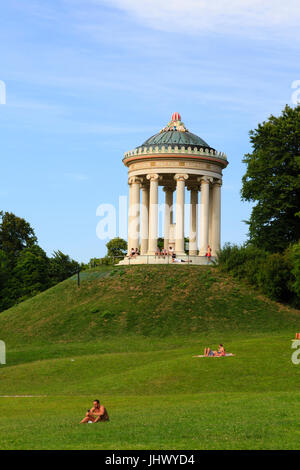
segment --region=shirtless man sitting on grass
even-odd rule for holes
[[[106,409],[102,404],[101,406],[99,400],[94,400],[93,404],[93,408],[87,411],[86,416],[80,423],[80,424],[85,423],[95,423],[100,422],[109,421],[109,417]]]

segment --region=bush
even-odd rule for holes
[[[227,243],[221,251],[220,249],[218,260],[220,268],[225,272],[229,272],[239,279],[247,278],[252,284],[257,284],[257,275],[266,253],[265,251],[255,247],[243,245],[243,246],[234,245]]]
[[[280,254],[279,252],[274,254],[269,254],[266,258],[264,263],[263,263],[259,272],[259,284],[265,294],[273,300],[287,302],[291,301],[293,294],[290,288],[293,276],[292,271],[292,263],[286,253]]]
[[[295,281],[298,272],[298,280],[300,277],[300,248],[288,249],[283,253],[269,253],[261,249],[251,245],[246,245],[240,246],[227,243],[220,252],[218,260],[220,269],[231,274],[240,280],[246,280],[251,284],[258,288],[270,298],[277,301],[286,302],[297,304],[296,294],[299,299],[300,290],[300,281]]]

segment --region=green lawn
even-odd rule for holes
[[[149,342],[140,338],[123,338],[123,344],[127,339],[131,347],[127,349],[108,339],[96,343],[60,345],[60,351],[55,350],[54,346],[23,350],[21,362],[19,349],[8,354],[8,364],[0,369],[0,395],[10,395],[10,398],[0,398],[0,434],[1,448],[27,449],[71,449],[214,449],[299,449],[300,427],[300,367],[291,363],[291,343],[288,337],[277,335],[264,336],[260,335],[239,339],[227,337],[228,347],[238,355],[234,357],[201,359],[191,357],[202,351],[206,338],[204,334],[198,338],[166,338]],[[111,422],[94,425],[79,426],[78,422],[93,399],[98,397],[105,403],[111,416]],[[16,398],[12,395],[36,395],[36,398]],[[12,419],[11,410],[18,419]]]
[[[1,449],[162,449],[299,449],[300,432],[299,425],[299,405],[300,393],[259,393],[246,392],[242,393],[223,393],[147,396],[107,397],[111,421],[94,425],[77,425],[82,415],[79,411],[86,409],[89,403],[88,397],[56,398],[1,398],[0,403],[1,420],[0,425]],[[7,416],[12,411],[18,417]]]
[[[247,287],[222,275],[216,268],[160,267],[107,268],[88,272],[78,289],[75,280],[69,280],[5,312],[0,315],[0,338],[7,342],[7,365],[0,367],[0,449],[300,449],[300,367],[291,363],[291,340],[300,329],[300,312],[272,302]],[[111,422],[79,426],[79,421],[96,397],[106,405],[111,417]],[[199,359],[192,356],[201,353],[206,345],[216,347],[222,341],[227,350],[235,353],[236,357]],[[22,398],[14,395],[34,395]]]

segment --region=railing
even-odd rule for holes
[[[205,148],[189,147],[187,148],[184,146],[179,147],[179,146],[172,147],[170,146],[157,146],[153,147],[142,147],[129,151],[124,154],[124,159],[131,157],[143,155],[164,154],[177,154],[194,155],[201,156],[212,157],[220,159],[227,161],[227,156],[225,153],[216,151],[216,150]]]

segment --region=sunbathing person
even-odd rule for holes
[[[93,408],[87,411],[86,416],[80,423],[80,424],[85,423],[95,423],[100,422],[109,421],[109,417],[106,409],[102,404],[101,406],[99,400],[94,400],[93,404]]]
[[[204,349],[204,355],[207,357],[213,357],[211,356],[217,357],[221,357],[226,355],[225,350],[225,349],[222,344],[219,344],[219,349],[216,351],[214,351],[210,348],[209,347]]]

